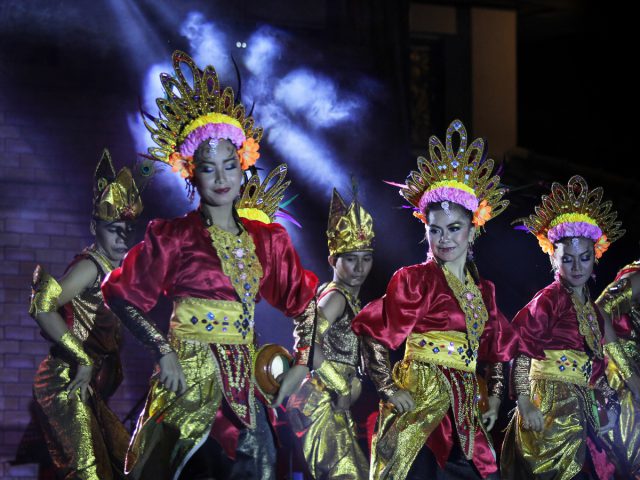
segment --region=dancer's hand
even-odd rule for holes
[[[486,427],[486,431],[491,431],[498,417],[501,401],[499,397],[495,396],[489,396],[488,399],[489,408],[486,412],[482,414],[482,419]]]
[[[186,379],[180,364],[176,352],[171,352],[162,356],[159,361],[160,372],[159,373],[159,381],[163,384],[166,389],[179,394],[183,394],[187,389]]]
[[[399,413],[404,413],[413,410],[415,407],[415,403],[410,393],[406,390],[399,390],[390,397],[388,401],[392,404]]]
[[[520,415],[523,428],[527,430],[538,432],[542,431],[544,424],[544,419],[538,407],[533,404],[528,396],[524,395],[519,395],[517,404]]]
[[[606,425],[600,427],[598,431],[598,435],[603,435],[614,428],[616,424],[618,419],[618,415],[616,411],[612,409],[607,409],[606,414],[607,412],[607,417],[608,421]]]
[[[81,399],[84,403],[88,398],[90,390],[90,382],[92,378],[93,367],[91,366],[79,365],[75,376],[73,380],[67,388],[68,392],[69,399],[75,390],[79,390]]]
[[[308,367],[301,365],[295,365],[285,373],[279,388],[276,398],[270,406],[274,408],[280,405],[284,400],[287,397],[294,393],[300,386],[305,377],[308,375],[309,371]]]

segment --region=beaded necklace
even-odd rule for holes
[[[468,271],[466,273],[466,280],[464,285],[455,275],[448,271],[446,267],[441,267],[447,282],[465,316],[467,335],[469,342],[469,347],[466,353],[469,359],[477,358],[480,339],[486,323],[488,319],[488,313],[481,294],[473,279]]]

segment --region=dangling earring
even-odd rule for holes
[[[468,246],[467,255],[467,261],[472,262],[474,261],[474,257],[473,246],[474,242],[472,241],[470,241]]]

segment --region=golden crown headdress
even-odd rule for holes
[[[624,235],[625,230],[621,229],[622,223],[616,220],[617,212],[611,210],[613,205],[611,201],[602,202],[603,189],[598,187],[590,191],[584,178],[576,174],[569,181],[567,187],[556,182],[552,184],[550,195],[543,195],[541,205],[535,207],[535,213],[525,218],[520,219],[528,230],[537,237],[542,250],[546,253],[553,253],[555,243],[563,238],[585,237],[594,241],[596,259],[600,258],[610,245]]]
[[[289,219],[289,215],[284,212],[280,212],[280,203],[283,199],[285,190],[291,184],[290,180],[285,180],[288,168],[286,164],[281,164],[272,170],[262,183],[257,173],[252,175],[244,185],[241,196],[236,206],[239,216],[250,219],[260,221],[264,223],[271,223],[278,215]]]
[[[158,118],[143,112],[143,121],[157,146],[150,147],[148,151],[151,158],[171,165],[174,171],[180,173],[183,178],[192,178],[194,171],[193,155],[202,141],[228,139],[238,148],[242,170],[246,170],[256,162],[259,157],[259,142],[263,132],[262,128],[255,126],[253,117],[246,114],[244,106],[237,102],[233,91],[229,86],[222,90],[214,67],[209,65],[201,71],[189,55],[181,51],[174,51],[172,58],[174,71],[173,75],[163,73],[159,76],[166,96],[156,99],[159,110]],[[189,72],[190,82],[183,71],[186,67]]]
[[[355,251],[373,251],[373,242],[375,234],[373,228],[373,220],[371,216],[360,204],[357,198],[357,192],[354,185],[354,199],[348,207],[336,189],[334,187],[330,207],[327,234],[328,246],[330,255],[337,255],[343,253]]]
[[[94,173],[93,217],[100,220],[111,222],[126,220],[133,220],[139,216],[143,209],[139,191],[136,185],[131,172],[127,167],[123,167],[116,175],[111,158],[110,152],[105,147]]]
[[[413,214],[426,223],[424,213],[426,206],[430,203],[452,202],[460,205],[474,214],[473,223],[479,228],[489,220],[502,213],[510,202],[502,199],[505,191],[499,187],[500,176],[492,176],[494,161],[485,157],[485,141],[481,138],[476,139],[467,147],[467,132],[462,122],[456,118],[449,126],[446,133],[446,148],[434,134],[429,140],[429,160],[421,156],[418,160],[418,170],[410,173],[404,185],[401,185],[400,194],[418,210]],[[458,148],[454,150],[453,138],[456,133],[459,138]]]

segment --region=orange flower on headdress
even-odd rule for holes
[[[486,199],[481,201],[478,207],[474,213],[472,223],[477,227],[483,226],[486,222],[492,218],[491,212],[492,208],[488,203]]]
[[[537,234],[536,237],[543,252],[546,253],[551,254],[554,252],[555,248],[553,243],[548,239],[546,235],[542,234]]]
[[[188,179],[193,177],[195,168],[195,165],[193,161],[193,157],[189,157],[185,158],[178,152],[173,152],[169,157],[168,163],[172,166],[172,172],[179,172],[182,178]]]
[[[414,211],[413,214],[413,216],[421,221],[426,225],[427,225],[427,220],[425,215],[424,214],[424,213],[418,211]]]
[[[597,259],[601,258],[603,254],[607,251],[611,243],[608,241],[607,236],[603,234],[597,241],[594,246],[596,259]]]
[[[242,170],[246,170],[250,167],[254,165],[260,156],[259,149],[259,143],[250,137],[246,139],[243,143],[242,147],[238,151],[239,156]]]

